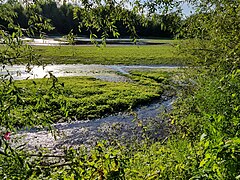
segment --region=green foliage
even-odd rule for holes
[[[1,0],[0,3],[0,11],[1,9],[0,13],[1,27],[0,27],[1,29],[5,29],[5,31],[8,25],[11,26],[13,22],[13,18],[16,17],[16,13],[13,10],[13,6],[12,8],[11,4],[6,3],[4,4]]]
[[[208,179],[235,179],[239,178],[239,150],[239,125],[240,121],[239,110],[239,98],[238,94],[240,86],[239,67],[239,34],[235,32],[239,29],[239,1],[203,1],[197,3],[198,9],[197,13],[186,20],[185,32],[185,37],[193,39],[184,42],[183,50],[188,53],[195,56],[194,65],[201,64],[203,68],[194,71],[190,76],[193,82],[192,87],[186,92],[181,101],[178,101],[177,106],[179,110],[173,111],[177,113],[172,115],[172,122],[179,128],[176,132],[184,138],[193,143],[193,148],[197,155],[198,170],[194,170],[196,174],[193,178]],[[198,76],[193,75],[198,73]]]
[[[196,14],[190,17],[186,20],[185,27],[183,33],[186,38],[193,38],[194,45],[190,41],[189,45],[192,47],[187,46],[188,52],[193,54],[197,57],[199,61],[206,65],[215,64],[216,68],[220,68],[226,72],[230,72],[234,70],[239,67],[239,39],[240,37],[238,32],[239,26],[239,10],[240,8],[239,1],[227,1],[221,2],[213,1],[206,1],[202,0],[199,5],[199,9]]]
[[[0,126],[8,130],[14,129],[20,126],[25,122],[27,126],[30,125],[45,124],[51,120],[45,119],[40,122],[31,121],[31,117],[34,117],[34,113],[33,109],[29,109],[23,113],[25,107],[23,98],[21,96],[21,90],[16,85],[14,81],[11,73],[6,69],[6,65],[21,64],[27,61],[26,68],[26,72],[31,72],[31,67],[30,69],[31,64],[40,64],[40,63],[30,46],[23,44],[21,39],[25,34],[34,33],[33,29],[41,33],[45,30],[47,30],[52,27],[48,24],[48,20],[43,19],[34,11],[37,10],[37,4],[31,4],[27,6],[29,9],[29,16],[32,18],[29,22],[30,27],[24,30],[18,25],[14,24],[14,20],[15,14],[10,8],[13,2],[8,3],[0,4],[0,8],[6,8],[10,11],[6,15],[1,16],[1,19],[7,22],[7,27],[3,24],[0,30],[1,40],[2,44],[0,52],[0,61],[1,69],[6,70],[6,74],[1,75],[0,88],[0,105],[1,103],[0,110],[1,108]],[[24,114],[20,114],[15,111],[18,106],[19,106],[23,109],[19,110]],[[15,119],[15,115],[21,117],[19,122]]]
[[[27,28],[29,26],[28,21],[32,21],[31,26],[36,26],[40,22],[47,21],[47,23],[51,23],[54,28],[49,28],[47,32],[53,34],[61,34],[65,35],[72,31],[75,34],[87,35],[92,34],[96,35],[104,40],[108,37],[118,38],[118,36],[135,38],[139,36],[150,37],[174,37],[181,21],[180,16],[176,13],[162,14],[156,13],[151,17],[147,17],[145,14],[139,13],[139,9],[136,7],[131,10],[127,7],[124,6],[125,1],[117,3],[112,1],[95,1],[91,4],[86,2],[82,2],[82,6],[77,6],[73,4],[64,3],[60,5],[55,1],[51,0],[42,0],[38,1],[35,1],[35,5],[32,6],[31,3],[26,2],[10,1],[7,3],[12,11],[6,12],[4,9],[4,17],[7,13],[14,12],[15,14],[13,21],[18,24],[23,28]],[[35,15],[34,20],[38,20],[35,25],[31,15]],[[42,32],[37,32],[35,28],[35,36]],[[33,6],[35,14],[33,12]]]
[[[177,109],[173,113],[171,117],[172,123],[178,126],[177,133],[182,139],[192,143],[192,148],[196,155],[196,163],[198,163],[198,169],[193,170],[196,173],[195,178],[218,179],[233,179],[238,176],[239,163],[237,160],[239,157],[239,127],[240,119],[238,110],[239,104],[239,97],[232,93],[239,90],[239,81],[237,82],[234,78],[234,86],[229,78],[228,84],[229,89],[224,87],[223,82],[218,80],[221,74],[211,76],[208,70],[208,75],[204,74],[197,78],[194,91],[189,91],[183,99],[176,104]],[[194,77],[192,73],[190,77]]]

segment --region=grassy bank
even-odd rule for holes
[[[33,124],[37,124],[41,122],[41,118],[48,118],[52,121],[65,121],[71,119],[89,119],[96,118],[117,112],[124,111],[135,107],[139,105],[148,103],[155,99],[160,97],[164,89],[164,85],[170,77],[168,73],[159,71],[157,75],[146,76],[147,72],[134,71],[132,75],[128,76],[134,80],[133,82],[107,82],[88,77],[65,77],[56,79],[53,77],[49,79],[23,80],[17,81],[10,91],[10,93],[19,92],[19,95],[13,100],[17,100],[17,105],[10,113],[10,115],[14,120],[13,124],[19,126],[26,124],[26,119],[21,117],[20,114],[27,117],[31,113],[37,113],[28,121]]]
[[[180,65],[184,64],[188,62],[188,58],[177,53],[177,47],[170,45],[160,45],[152,46],[111,46],[103,48],[99,48],[92,46],[34,46],[33,48],[36,53],[40,55],[40,60],[47,64],[52,64],[50,63],[59,64],[74,64],[78,63],[83,64],[114,64],[137,65],[155,65],[159,64],[174,65]]]

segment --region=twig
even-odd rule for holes
[[[67,157],[63,155],[59,155],[45,154],[46,155],[40,154],[29,154],[29,156],[36,157],[55,157],[62,158]]]

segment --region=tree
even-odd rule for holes
[[[202,152],[198,151],[199,165],[199,169],[195,177],[202,178],[206,177],[210,179],[218,178],[221,179],[232,179],[239,178],[239,172],[240,164],[237,159],[240,157],[239,151],[240,147],[239,140],[239,135],[240,115],[239,117],[240,98],[239,94],[240,88],[240,63],[239,59],[240,55],[239,47],[240,43],[239,27],[240,13],[240,1],[224,1],[212,0],[210,1],[202,0],[200,1],[190,1],[196,8],[196,13],[188,18],[183,25],[182,36],[186,38],[182,46],[184,52],[190,54],[195,58],[193,63],[195,67],[201,65],[202,71],[196,70],[197,76],[191,74],[191,78],[195,80],[195,87],[190,94],[187,95],[180,105],[183,111],[177,115],[177,124],[180,125],[180,134],[185,134],[182,136],[188,136],[194,147],[198,150],[205,142],[205,147]],[[200,143],[197,143],[200,136]]]

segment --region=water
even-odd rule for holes
[[[165,123],[162,118],[157,116],[162,112],[170,110],[173,102],[175,98],[171,98],[156,102],[150,105],[135,109],[134,113],[121,113],[98,119],[93,120],[77,121],[70,123],[56,123],[51,126],[55,129],[57,133],[57,137],[55,140],[53,135],[48,131],[39,129],[23,130],[19,132],[15,137],[23,137],[17,144],[27,143],[26,147],[31,150],[37,150],[40,148],[47,148],[54,152],[59,152],[65,147],[77,147],[81,145],[84,145],[88,147],[94,146],[96,142],[103,139],[108,140],[112,139],[116,140],[118,139],[122,141],[132,141],[142,137],[142,130],[138,123],[140,123],[148,127],[147,131],[149,135],[153,135],[158,138],[162,138],[166,136],[165,132],[164,123]]]
[[[39,46],[54,46],[69,45],[69,43],[65,38],[59,37],[49,37],[47,38],[42,39],[30,38],[23,38],[22,40],[28,44],[30,45]],[[106,38],[107,46],[117,45],[120,46],[125,45],[123,46],[128,46],[135,45],[132,39],[128,38],[116,39]],[[77,37],[74,39],[76,45],[93,45],[91,38]],[[138,45],[155,45],[166,44],[163,42],[155,42],[150,39],[137,39],[139,40],[135,43]],[[93,41],[100,43],[102,42],[102,39],[96,39]]]
[[[28,42],[26,43],[30,45],[43,46],[56,46],[63,45],[67,45],[70,44],[66,41],[60,41],[55,38],[39,39],[27,38],[25,38],[22,40]]]
[[[125,82],[126,81],[131,81],[126,76],[122,76],[129,74],[129,71],[133,69],[167,69],[178,68],[178,66],[153,66],[133,65],[129,66],[123,65],[97,65],[93,64],[89,65],[77,64],[71,64],[63,65],[65,64],[61,64],[59,65],[48,65],[44,67],[42,66],[35,66],[31,67],[31,71],[27,73],[27,69],[24,65],[20,65],[6,66],[5,66],[4,70],[2,67],[0,70],[0,75],[6,75],[8,69],[8,72],[12,75],[14,80],[33,79],[38,78],[49,77],[49,73],[52,73],[57,77],[82,76],[89,76],[108,81],[118,82],[121,81]]]

